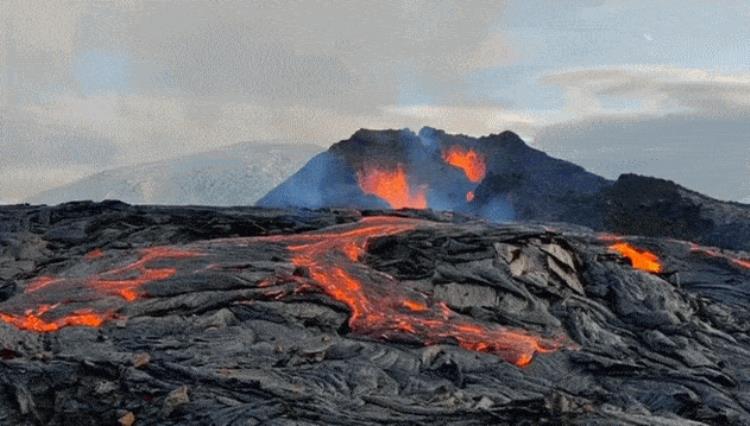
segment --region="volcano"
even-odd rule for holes
[[[313,158],[299,171],[259,200],[258,206],[281,208],[354,208],[358,209],[411,208],[451,211],[500,222],[513,220],[574,223],[604,232],[678,238],[736,250],[750,250],[750,206],[716,200],[662,179],[626,174],[612,182],[569,162],[553,158],[527,145],[518,135],[509,131],[476,138],[463,135],[452,135],[437,129],[426,127],[415,133],[409,130],[361,130]]]
[[[531,196],[515,199],[512,192],[497,190],[499,176],[523,185],[516,193],[550,194],[553,187],[560,196],[568,193],[581,194],[594,194],[608,184],[605,179],[587,172],[574,164],[552,158],[528,146],[515,133],[507,132],[480,138],[449,134],[437,129],[425,127],[417,135],[408,129],[379,131],[359,130],[351,138],[333,145],[329,150],[315,157],[297,173],[269,193],[258,202],[259,207],[303,207],[310,208],[333,207],[356,208],[426,208],[468,213],[495,220],[506,220],[516,217],[527,208],[526,203],[533,203]],[[372,191],[379,183],[392,193]],[[400,179],[397,185],[393,179]]]
[[[617,235],[566,224],[493,223],[467,215],[427,210],[275,209],[249,208],[132,206],[119,202],[79,202],[54,206],[0,206],[0,423],[7,424],[405,424],[505,424],[509,423],[644,424],[747,424],[750,420],[747,392],[750,367],[750,255],[677,239]]]

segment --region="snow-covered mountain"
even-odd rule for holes
[[[261,197],[294,173],[324,148],[314,145],[283,143],[254,143],[250,142],[233,145],[209,152],[198,153],[161,161],[123,167],[101,172],[60,187],[45,191],[30,198],[28,202],[54,204],[75,200],[90,200],[117,199],[133,204],[170,204],[175,205],[196,204],[224,206],[229,205],[252,205]]]

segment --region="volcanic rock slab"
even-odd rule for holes
[[[658,424],[744,424],[750,422],[750,263],[747,255],[676,240],[609,235],[567,225],[491,224],[457,215],[426,211],[270,210],[255,208],[150,207],[109,202],[64,204],[56,207],[11,206],[0,209],[0,424],[492,424],[515,423]]]

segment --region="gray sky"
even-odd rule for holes
[[[478,135],[512,129],[553,155],[573,160],[610,178],[629,171],[665,177],[722,199],[744,199],[750,192],[750,2],[726,0],[610,0],[426,1],[88,2],[4,0],[0,3],[0,201],[15,201],[102,169],[176,156],[249,140],[282,139],[326,145],[345,138],[360,127],[387,128],[434,126],[450,131]]]

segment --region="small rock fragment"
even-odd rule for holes
[[[132,426],[135,422],[136,419],[134,414],[132,412],[128,411],[128,412],[118,418],[118,423],[122,426]]]
[[[181,405],[188,403],[190,401],[188,393],[188,388],[186,385],[182,385],[169,393],[165,399],[163,405],[162,409],[162,413],[165,417],[170,415],[175,409]]]
[[[150,359],[151,359],[149,354],[144,352],[142,352],[134,355],[132,362],[134,367],[136,368],[140,368],[147,365],[150,361]]]

